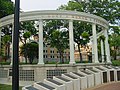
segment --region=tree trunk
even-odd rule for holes
[[[25,53],[24,57],[25,55],[25,61],[27,65],[27,52],[25,47]],[[26,39],[23,41],[25,42],[24,46],[26,47]]]
[[[81,51],[79,46],[81,45],[79,43],[78,45],[78,49],[80,58],[80,62],[82,62],[82,56]]]
[[[59,51],[60,59],[60,63],[62,63],[61,51]]]
[[[7,59],[7,43],[5,46],[5,59],[4,57],[6,63]]]
[[[117,60],[117,47],[114,47],[114,53],[115,51],[114,56],[114,60]]]
[[[10,57],[10,43],[8,43],[7,48],[7,59],[11,58]]]
[[[61,60],[63,64],[64,62],[64,57],[62,52],[61,54]]]

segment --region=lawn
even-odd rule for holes
[[[0,90],[12,90],[12,86],[10,85],[0,84]],[[22,87],[19,87],[19,90],[22,90]]]

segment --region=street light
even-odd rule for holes
[[[19,90],[19,57],[18,59],[19,55],[19,51],[18,53],[19,49],[19,18],[20,4],[20,0],[15,0],[15,6],[14,21],[14,25],[13,40],[13,62],[12,71],[13,69],[12,74],[12,90]]]

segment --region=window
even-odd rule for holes
[[[45,58],[45,55],[42,56]]]
[[[53,57],[54,59],[54,56]]]
[[[45,50],[42,51],[45,53]]]
[[[52,56],[51,57],[52,59]]]
[[[52,50],[49,52],[52,53]]]

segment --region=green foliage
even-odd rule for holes
[[[14,13],[14,5],[12,1],[10,0],[0,0],[0,18],[2,18],[3,17]]]
[[[55,47],[58,51],[60,55],[61,62],[63,63],[64,61],[63,60],[63,56],[64,50],[68,48],[68,42],[69,44],[68,35],[68,31],[66,31],[54,30],[51,34],[49,38],[50,45],[51,47]]]
[[[11,41],[11,36],[10,35],[7,35],[3,36],[2,40],[3,44],[6,44]]]
[[[110,43],[111,51],[111,55],[114,59],[115,60],[116,60],[116,56],[120,55],[120,51],[119,53],[120,47],[120,35],[114,34],[112,34],[109,39]]]
[[[31,32],[25,32],[23,35],[23,36],[25,39],[30,38],[31,34]]]
[[[109,32],[113,31],[113,32],[118,34],[119,36],[120,34],[120,28],[119,26],[120,20],[119,16],[120,18],[120,1],[118,0],[90,0],[89,2],[85,0],[85,1],[80,2],[76,2],[76,0],[73,0],[69,1],[67,5],[60,5],[62,6],[57,9],[62,10],[68,10],[77,11],[84,12],[92,14],[94,14],[103,18],[107,20],[110,24],[110,25],[114,25],[112,26],[110,26],[110,28]],[[84,41],[79,38],[83,32],[84,31],[88,32],[89,35],[93,35],[91,33],[91,28],[89,28],[87,24],[85,25],[85,23],[83,21],[82,23],[80,22],[76,22],[75,20],[74,25],[74,41],[78,44],[84,44]],[[117,41],[114,44],[114,46],[118,46],[118,44],[120,45],[118,42],[120,40],[119,37],[115,37],[117,38],[113,40]],[[98,25],[97,27],[97,32],[99,32],[102,28],[101,29]],[[99,37],[103,40],[104,38],[103,36]],[[118,26],[114,26],[115,23]],[[83,27],[84,25],[86,26],[84,27]],[[81,24],[83,23],[83,25]],[[112,44],[111,46],[113,46]]]
[[[105,19],[110,23],[113,24],[118,23],[116,22],[120,20],[120,18],[119,20],[120,12],[120,7],[119,9],[120,5],[120,2],[117,0],[109,0],[111,1],[107,0],[102,0],[104,1],[100,0],[91,0],[91,1],[89,4],[88,2],[89,6],[88,11],[93,14],[97,15],[104,18]]]
[[[120,60],[112,60],[112,65],[115,66],[120,66]]]
[[[26,22],[21,22],[20,25],[20,30],[23,30],[24,34],[26,32],[30,32],[32,36],[33,34],[34,36],[37,32],[37,31],[35,27],[35,22],[33,21],[24,21]]]
[[[20,53],[27,57],[29,60],[30,64],[32,64],[35,57],[38,58],[38,44],[34,42],[30,43],[27,43],[21,47],[21,52]]]
[[[102,17],[108,21],[109,23],[114,24],[119,24],[120,18],[119,19],[120,15],[120,4],[119,0],[109,0],[111,1],[107,0],[90,0],[90,2],[88,2],[84,1],[79,3],[74,0],[70,1],[69,1],[67,5],[60,5],[62,6],[57,9],[64,10],[72,10],[84,12],[94,14],[98,16]]]
[[[58,51],[60,55],[60,59],[62,59],[59,61],[63,63],[63,54],[64,50],[68,48],[68,41],[69,43],[68,36],[69,36],[68,33],[67,28],[68,22],[65,21],[67,20],[47,20],[45,21],[44,22],[44,28],[43,26],[44,29],[43,34],[44,32],[43,36],[44,34],[43,38],[44,36],[44,43],[47,45],[51,45],[49,46],[57,48]]]
[[[6,35],[2,37],[2,47],[3,49],[1,49],[0,53],[3,53],[4,54],[4,59],[5,59],[5,61],[10,57],[10,42],[11,42],[11,36],[10,35]],[[4,49],[4,50],[3,50]],[[4,52],[4,53],[3,52]]]
[[[19,33],[20,31],[19,36],[20,40],[23,44],[23,46],[26,46],[27,40],[28,39],[33,35],[34,35],[38,32],[37,31],[35,27],[35,22],[33,21],[27,21],[19,23],[21,24],[20,27]],[[26,64],[27,62],[27,51],[25,47],[24,49],[24,53]]]
[[[98,38],[100,38],[100,41],[101,39],[104,43],[105,37],[106,36],[102,35]]]

